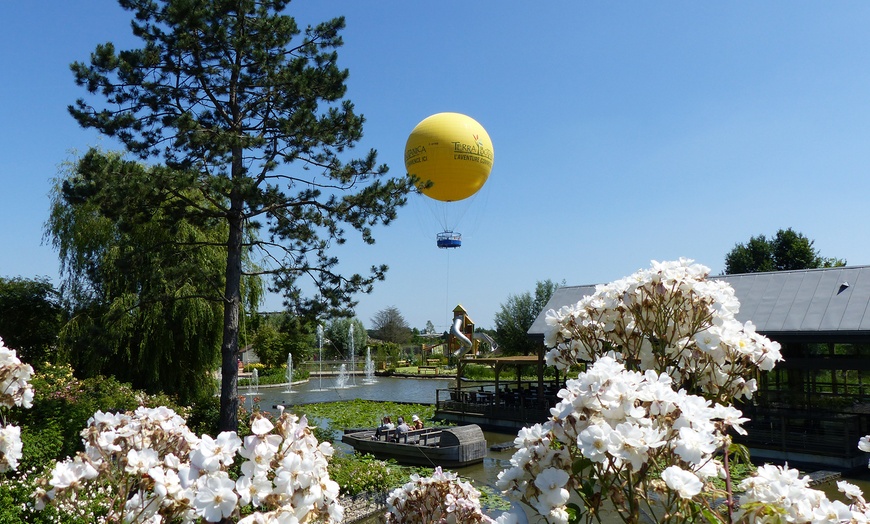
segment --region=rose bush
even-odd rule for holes
[[[20,427],[10,424],[7,419],[9,410],[14,407],[31,408],[33,399],[33,391],[30,381],[34,370],[30,365],[22,363],[18,358],[15,350],[6,347],[0,338],[0,473],[17,469],[18,464],[22,457],[22,444]]]
[[[86,498],[91,490],[101,487],[108,490],[106,519],[113,522],[216,521],[249,513],[238,522],[340,522],[344,512],[338,501],[338,485],[329,479],[326,467],[333,450],[329,443],[318,443],[305,420],[284,412],[274,423],[256,412],[251,419],[252,434],[242,440],[234,432],[224,432],[213,438],[207,435],[198,438],[188,430],[183,419],[170,408],[140,408],[133,412],[117,413],[97,412],[82,433],[85,452],[57,464],[35,494],[39,508],[64,501]],[[241,457],[239,476],[231,476],[229,469]]]
[[[390,493],[387,499],[388,508],[387,522],[393,524],[426,524],[430,523],[459,524],[483,524],[496,522],[482,512],[479,500],[479,493],[470,483],[460,480],[454,472],[445,472],[438,466],[431,477],[424,477],[414,474],[408,483]]]

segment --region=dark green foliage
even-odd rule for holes
[[[362,354],[365,350],[368,338],[366,331],[362,322],[354,318],[339,318],[330,322],[324,329],[324,358],[350,359],[350,327],[352,324],[354,329],[353,338],[353,348],[356,355]]]
[[[411,331],[406,321],[399,310],[395,306],[391,306],[377,312],[371,320],[371,327],[374,338],[387,342],[399,344],[406,344],[411,338]]]
[[[411,474],[416,473],[422,476],[428,476],[432,474],[432,468],[413,468],[399,466],[393,462],[386,462],[376,459],[370,455],[353,455],[349,456],[335,456],[330,460],[328,468],[330,479],[338,483],[342,494],[352,496],[368,493],[384,493],[401,486],[409,480]]]
[[[120,0],[120,5],[133,13],[132,31],[143,42],[139,49],[119,51],[110,42],[97,47],[88,64],[77,62],[71,65],[76,82],[104,104],[80,98],[69,110],[81,125],[115,137],[140,158],[161,156],[168,167],[193,176],[179,181],[184,189],[195,188],[210,206],[184,210],[201,217],[216,218],[224,222],[224,279],[219,289],[225,309],[221,348],[221,429],[236,429],[238,402],[236,388],[244,257],[254,249],[270,260],[269,272],[293,313],[317,319],[331,312],[348,316],[354,307],[353,294],[371,291],[373,284],[384,277],[386,265],[371,265],[369,275],[338,273],[338,259],[330,250],[346,241],[346,226],[358,232],[363,243],[374,243],[373,226],[390,223],[414,186],[408,178],[383,179],[388,168],[378,164],[373,149],[359,158],[347,158],[350,149],[361,139],[364,120],[344,98],[348,71],[337,66],[337,50],[342,44],[343,17],[300,30],[293,18],[284,14],[288,0],[218,2],[202,0]],[[305,296],[298,279],[311,280],[315,296]],[[261,232],[257,239],[245,235],[247,227]]]
[[[373,352],[374,358],[377,362],[386,362],[389,367],[395,367],[397,362],[400,358],[401,348],[398,344],[392,343],[375,342],[371,346]]]
[[[260,327],[252,338],[252,345],[257,354],[261,363],[268,367],[278,367],[286,363],[288,353],[291,353],[290,348],[291,341],[288,335],[280,332],[274,327],[270,325],[265,325]],[[295,357],[293,361],[300,362]]]
[[[64,315],[60,302],[60,297],[47,278],[26,279],[22,278],[0,278],[0,335],[6,346],[17,350],[19,358],[37,367],[43,362],[54,360],[58,334],[60,330]]]
[[[219,245],[226,234],[226,224],[217,219],[178,219],[182,209],[208,205],[190,189],[173,195],[155,190],[135,190],[139,187],[163,187],[165,177],[174,176],[170,171],[123,160],[119,155],[91,150],[57,181],[47,233],[60,254],[64,276],[63,290],[72,307],[72,318],[61,331],[61,343],[75,369],[84,376],[113,375],[151,393],[164,392],[177,395],[183,403],[213,391],[212,374],[218,365],[223,309],[219,291],[223,286],[224,249]],[[256,297],[256,281],[249,286]]]
[[[841,259],[821,257],[819,253],[813,246],[814,242],[800,233],[790,228],[778,230],[774,238],[769,239],[762,235],[751,237],[749,241],[745,244],[738,243],[725,257],[725,274],[732,274],[818,268],[844,266],[847,262]]]
[[[268,315],[265,319],[261,317],[257,323],[257,327],[251,340],[252,345],[261,363],[268,367],[286,367],[288,353],[293,355],[293,362],[300,363],[308,361],[314,352],[316,344],[316,336],[312,333],[317,329],[311,327],[311,323],[305,323],[298,317],[285,313],[277,315]]]
[[[97,377],[81,380],[75,378],[69,366],[47,364],[34,374],[31,382],[34,389],[33,407],[29,409],[14,408],[8,421],[20,426],[23,446],[23,457],[17,472],[0,474],[0,524],[19,523],[96,522],[103,501],[96,495],[80,502],[76,509],[78,515],[89,515],[85,518],[73,519],[51,506],[40,512],[26,505],[32,502],[37,477],[49,475],[54,462],[76,454],[84,449],[80,433],[96,411],[133,410],[142,405],[150,407],[167,406],[184,416],[185,410],[176,405],[166,396],[150,396],[110,377]]]
[[[495,316],[495,322],[496,332],[494,337],[502,353],[506,355],[523,355],[536,354],[541,344],[533,341],[528,337],[527,332],[550,298],[558,285],[549,279],[545,281],[537,281],[534,294],[527,292],[517,295],[510,295]]]
[[[219,433],[218,426],[220,411],[220,403],[219,398],[213,395],[206,395],[192,402],[189,408],[189,414],[187,418],[187,425],[190,430],[197,435],[216,435]]]
[[[164,405],[179,411],[179,407],[169,398],[161,395],[149,396],[111,377],[100,376],[81,380],[74,377],[70,367],[47,364],[33,376],[34,399],[32,408],[22,411],[17,408],[13,413],[16,422],[21,428],[23,447],[22,469],[41,468],[50,461],[61,459],[83,450],[80,433],[96,411],[122,411],[133,410],[142,405],[153,407]]]

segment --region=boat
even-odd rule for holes
[[[479,425],[471,424],[462,426],[425,428],[417,430],[411,430],[404,434],[399,435],[395,429],[379,433],[372,429],[346,429],[342,441],[361,453],[370,454],[381,460],[394,460],[401,465],[452,468],[462,467],[482,462],[486,454],[487,446],[484,434]]]

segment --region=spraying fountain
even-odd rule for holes
[[[249,401],[250,409],[253,410],[254,402],[254,397],[258,394],[259,382],[258,369],[253,367],[249,389]]]
[[[346,389],[347,387],[348,377],[347,368],[346,364],[341,364],[340,370],[336,380],[336,389]]]
[[[287,388],[286,393],[292,393],[293,371],[293,366],[292,353],[288,353],[287,362],[285,373],[285,377],[287,381]]]
[[[368,346],[366,349],[365,374],[365,378],[364,383],[371,384],[376,382],[375,376],[374,378],[375,368],[374,363],[371,356],[371,350]]]
[[[352,380],[354,385],[356,385],[355,378],[356,373],[355,356],[354,331],[354,325],[352,321],[349,326],[348,343],[349,350],[350,354],[350,367]]]
[[[323,379],[323,350],[322,352],[323,344],[323,328],[322,324],[318,324],[317,331],[317,338],[319,350],[319,363],[320,371],[319,375],[320,385],[320,390],[323,391],[322,377]]]

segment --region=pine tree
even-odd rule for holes
[[[386,166],[377,164],[374,150],[359,158],[346,159],[348,152],[362,136],[363,119],[344,96],[348,71],[338,67],[336,49],[342,45],[343,18],[339,17],[301,31],[292,17],[283,14],[289,0],[118,0],[121,6],[133,12],[132,31],[144,44],[140,48],[118,52],[110,42],[97,47],[88,64],[77,62],[71,65],[77,83],[105,102],[105,108],[94,108],[83,98],[69,108],[78,123],[119,139],[129,151],[144,159],[161,155],[169,169],[196,174],[192,184],[211,205],[200,213],[209,214],[213,205],[227,227],[225,285],[220,297],[224,304],[221,361],[222,372],[220,430],[237,430],[237,364],[243,253],[258,247],[273,266],[274,290],[280,290],[295,314],[350,313],[353,293],[370,291],[374,282],[383,279],[386,265],[371,266],[370,275],[343,275],[336,270],[338,260],[328,248],[346,241],[345,225],[357,230],[364,242],[373,243],[372,226],[390,223],[413,185],[405,177],[385,180]],[[317,295],[305,298],[297,280],[311,276]],[[263,230],[258,240],[246,240],[245,227]]]

